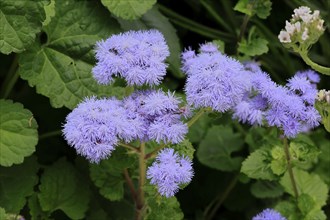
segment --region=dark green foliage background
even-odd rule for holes
[[[137,162],[134,157],[125,158],[126,154],[119,150],[109,159],[97,165],[91,165],[84,158],[77,156],[75,150],[67,145],[60,131],[67,115],[85,96],[116,96],[121,98],[132,90],[125,88],[125,82],[118,80],[112,86],[99,86],[93,79],[90,71],[95,62],[93,47],[96,41],[122,31],[155,28],[163,32],[170,47],[169,67],[162,88],[174,90],[181,96],[186,78],[180,69],[180,54],[187,46],[197,50],[199,45],[208,41],[219,40],[224,44],[224,52],[241,60],[254,59],[261,63],[261,67],[279,84],[283,84],[297,71],[309,68],[299,56],[284,48],[277,39],[277,35],[290,17],[294,8],[303,5],[320,10],[326,26],[326,32],[312,48],[309,54],[312,60],[322,65],[330,67],[330,0],[284,0],[272,1],[270,15],[262,6],[258,13],[249,19],[245,30],[242,26],[246,14],[233,9],[238,1],[224,0],[186,0],[178,1],[168,0],[148,1],[131,14],[129,10],[118,9],[108,0],[55,0],[55,8],[47,7],[45,13],[42,8],[50,1],[0,0],[0,12],[5,13],[14,13],[4,7],[12,2],[21,3],[21,9],[37,13],[28,17],[26,23],[18,24],[19,29],[24,26],[27,34],[21,36],[22,41],[16,49],[11,50],[0,43],[0,97],[22,103],[32,114],[38,125],[39,140],[34,153],[27,153],[23,163],[7,167],[0,167],[0,205],[7,213],[23,215],[27,219],[88,219],[92,220],[115,219],[133,219],[134,206],[121,172],[126,168],[135,179]],[[194,156],[195,175],[192,182],[177,194],[177,198],[165,199],[155,194],[155,189],[149,185],[146,189],[150,212],[146,219],[204,219],[206,215],[221,220],[249,219],[264,208],[277,206],[281,210],[281,201],[291,201],[291,197],[283,187],[287,178],[273,174],[287,168],[270,155],[263,155],[262,150],[269,149],[279,144],[276,138],[277,132],[271,129],[254,128],[232,121],[229,114],[207,114],[193,125],[183,146],[175,146],[185,153],[193,154],[192,145],[196,150]],[[321,126],[312,132],[295,140],[312,145],[308,154],[300,156],[306,163],[297,160],[295,165],[302,169],[295,172],[308,172],[319,175],[313,177],[306,173],[298,174],[309,179],[311,184],[316,184],[319,195],[315,201],[320,203],[326,216],[330,217],[330,201],[324,193],[330,185],[330,135]],[[242,163],[253,152],[262,156],[266,165],[273,164],[266,168],[259,163],[264,172],[259,180],[252,179],[240,172]],[[330,88],[330,77],[322,76],[319,88]],[[299,200],[307,201],[316,191],[312,189]],[[260,39],[249,43],[249,36]],[[10,82],[16,82],[11,89]],[[246,164],[256,162],[250,159]],[[0,218],[4,212],[0,208]],[[313,202],[300,202],[305,205]],[[309,209],[303,206],[300,211]]]

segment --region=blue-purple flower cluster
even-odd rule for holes
[[[239,103],[248,87],[248,81],[249,74],[243,74],[246,72],[243,65],[239,62],[220,53],[215,45],[211,43],[201,45],[200,49],[200,53],[196,55],[195,51],[189,49],[182,53],[182,59],[183,65],[182,70],[186,73],[187,77],[185,88],[188,103],[195,107],[211,107],[214,111],[225,112],[232,108]]]
[[[314,106],[315,99],[317,94],[316,85],[320,79],[314,71],[310,70],[298,72],[295,76],[291,78],[285,86],[278,85],[270,79],[269,75],[263,72],[256,62],[248,62],[243,64],[218,52],[217,46],[211,43],[207,43],[200,46],[200,53],[196,55],[195,51],[189,49],[182,53],[183,66],[182,69],[187,75],[187,80],[185,88],[188,104],[197,107],[211,107],[214,111],[224,112],[229,110],[233,110],[233,118],[238,119],[239,121],[253,125],[260,125],[275,126],[283,130],[285,136],[290,137],[295,137],[298,133],[306,131],[317,126],[321,118]]]
[[[251,76],[250,87],[245,94],[242,100],[233,110],[234,112],[233,117],[244,123],[246,122],[252,125],[262,125],[275,126],[283,130],[285,136],[290,137],[295,137],[298,133],[308,131],[308,130],[317,126],[321,118],[314,106],[315,99],[317,95],[316,84],[319,80],[318,75],[314,72],[310,70],[303,72],[298,72],[295,76],[288,80],[288,82],[285,86],[281,86],[272,81],[266,73],[262,72],[260,68],[253,67],[254,71],[250,71]]]
[[[113,35],[106,40],[97,42],[96,49],[96,54],[97,64],[92,70],[95,79],[101,84],[107,84],[113,81],[113,76],[119,76],[125,78],[129,85],[141,85],[145,84],[154,85],[158,85],[165,75],[167,65],[164,60],[169,56],[169,49],[162,34],[156,30],[145,30],[143,31],[129,31],[117,35]]]
[[[120,140],[126,143],[136,140],[146,141],[153,140],[159,143],[162,142],[178,143],[182,141],[188,130],[187,125],[181,122],[181,118],[184,114],[179,107],[180,102],[172,93],[168,92],[167,94],[160,90],[149,90],[132,93],[132,95],[123,100],[118,100],[114,98],[108,99],[97,99],[94,97],[86,99],[80,104],[67,116],[63,131],[64,136],[68,143],[76,149],[78,153],[84,156],[92,162],[97,162],[108,157]]]
[[[286,218],[284,217],[278,212],[272,209],[268,209],[270,208],[263,210],[263,211],[252,218],[252,220],[286,220]]]
[[[161,151],[158,155],[155,162],[148,168],[147,173],[147,178],[150,179],[150,183],[158,186],[158,191],[162,196],[171,197],[178,191],[181,185],[186,184],[190,182],[193,176],[193,172],[192,163],[190,159],[186,157],[178,155],[174,150],[170,148],[166,148]]]

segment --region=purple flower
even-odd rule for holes
[[[186,157],[177,155],[172,148],[166,148],[159,152],[158,156],[156,158],[155,162],[148,168],[147,173],[147,178],[150,179],[150,183],[158,186],[158,192],[163,196],[169,197],[173,196],[179,189],[181,184],[186,184],[190,182],[193,176],[193,172],[192,163],[190,159]]]
[[[215,50],[216,46],[209,43],[207,44],[201,45],[201,52],[197,56],[193,51],[189,50],[185,51],[182,55],[183,66],[182,69],[187,75],[187,79],[185,87],[185,90],[187,97],[188,104],[192,105],[195,107],[211,107],[214,111],[224,112],[234,107],[242,98],[248,86],[247,81],[248,74],[245,74],[244,66],[237,61],[220,53],[218,50]]]
[[[96,57],[97,61],[96,65],[92,70],[95,79],[101,84],[107,84],[113,82],[113,76],[119,76],[125,78],[129,85],[144,85],[142,84],[158,85],[165,75],[167,64],[165,64],[165,60],[169,55],[169,49],[162,34],[156,30],[146,30],[142,31],[129,31],[117,35],[113,35],[106,40],[97,42],[96,47]]]
[[[270,208],[263,210],[263,211],[252,218],[252,220],[286,220],[286,218],[284,217],[278,212],[272,209],[268,209]]]
[[[309,69],[309,70],[302,71],[298,71],[295,75],[296,76],[301,77],[305,77],[311,82],[309,83],[316,84],[320,82],[320,76],[314,71]]]
[[[255,67],[250,68],[250,86],[246,91],[240,103],[233,108],[233,118],[240,120],[238,121],[246,122],[252,125],[260,125],[265,124],[271,126],[276,126],[284,132],[284,135],[291,138],[296,136],[299,133],[305,131],[309,128],[317,127],[321,119],[320,116],[313,106],[314,104],[317,91],[305,75],[300,73],[300,72],[289,80],[286,86],[281,86],[272,81],[268,75]],[[311,77],[316,79],[315,75],[310,73]]]
[[[187,114],[187,112],[182,110],[179,106],[180,100],[175,97],[173,93],[168,92],[167,94],[160,90],[148,90],[146,91],[139,91],[134,93],[123,101],[123,104],[126,109],[130,111],[131,117],[137,118],[142,121],[143,127],[143,133],[140,134],[139,137],[142,141],[154,140],[159,143],[163,141],[164,142],[178,143],[182,141],[185,135],[188,131],[187,125],[181,122],[181,116],[185,117]]]
[[[128,112],[122,107],[121,101],[114,99],[102,99],[98,100],[94,97],[87,98],[74,109],[67,117],[63,129],[64,137],[70,145],[76,149],[77,153],[85,157],[92,162],[98,163],[100,160],[109,157],[120,139],[128,142],[136,139],[143,128],[141,122],[129,116]]]

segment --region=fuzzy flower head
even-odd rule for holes
[[[129,85],[141,85],[145,84],[154,85],[158,85],[166,74],[166,69],[167,65],[164,60],[169,56],[169,49],[162,34],[157,30],[145,30],[141,31],[129,31],[117,35],[113,35],[106,40],[97,42],[96,47],[96,57],[97,61],[96,65],[92,70],[93,75],[99,84],[108,84],[114,81],[113,76],[119,76],[125,78],[125,79]]]
[[[92,162],[98,163],[100,160],[109,157],[120,139],[127,142],[137,138],[137,134],[141,133],[142,127],[140,122],[135,119],[130,117],[128,113],[122,106],[121,101],[114,99],[101,99],[99,100],[94,97],[87,98],[74,109],[67,117],[63,129],[64,137],[70,145],[76,149],[77,153],[85,157]]]
[[[197,56],[192,50],[187,50],[182,54],[183,70],[186,73],[187,77],[185,88],[188,104],[198,108],[201,107],[211,107],[214,111],[224,112],[230,109],[240,101],[248,85],[246,78],[248,76],[245,72],[243,65],[237,61],[220,53],[215,45],[209,43],[201,46],[201,52]]]
[[[139,91],[134,93],[130,96],[126,98],[123,102],[124,107],[130,111],[131,117],[135,118],[141,121],[143,128],[143,132],[139,134],[140,140],[144,141],[153,140],[159,143],[164,142],[178,143],[182,141],[185,135],[188,131],[187,125],[181,121],[182,116],[184,117],[187,113],[188,110],[182,110],[179,105],[181,101],[175,97],[173,93],[170,92],[166,93],[160,90],[148,90],[146,91]]]
[[[286,220],[286,218],[284,217],[278,212],[272,209],[268,209],[270,208],[263,210],[263,211],[252,218],[252,220]]]
[[[272,81],[268,75],[261,71],[257,70],[256,72],[250,72],[251,76],[250,88],[246,92],[242,100],[233,109],[233,118],[245,123],[248,123],[252,125],[260,125],[275,126],[284,132],[284,136],[291,138],[302,132],[306,131],[319,125],[320,120],[320,116],[314,107],[315,100],[318,92],[308,79],[308,78],[300,73],[289,79],[286,86],[281,86]]]
[[[285,29],[281,31],[278,37],[280,41],[286,46],[290,47],[291,44],[304,44],[308,46],[314,44],[319,38],[323,34],[324,30],[325,30],[323,26],[324,20],[320,18],[320,13],[317,9],[312,13],[311,9],[305,6],[302,6],[294,10],[294,13],[290,21],[286,21]]]
[[[192,163],[190,159],[186,157],[180,155],[174,152],[174,150],[170,148],[166,148],[159,152],[158,156],[156,158],[155,162],[148,168],[147,173],[147,178],[150,179],[150,183],[158,186],[158,191],[162,196],[171,197],[177,192],[182,184],[188,184],[191,180],[193,176],[193,172]]]

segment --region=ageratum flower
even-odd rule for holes
[[[188,131],[188,126],[181,121],[181,117],[186,115],[181,110],[179,106],[180,101],[176,98],[175,98],[173,93],[169,92],[167,94],[160,90],[149,90],[145,91],[139,91],[134,93],[123,101],[123,104],[126,109],[130,111],[131,117],[138,118],[142,122],[143,126],[143,132],[138,135],[142,141],[154,140],[159,143],[162,141],[165,142],[178,143],[182,141],[185,135]]]
[[[193,176],[193,172],[192,163],[190,159],[186,157],[177,155],[172,148],[166,148],[159,152],[158,156],[156,158],[155,162],[148,168],[147,173],[147,178],[150,179],[150,183],[158,186],[158,191],[162,196],[171,197],[177,192],[182,184],[186,184],[190,182]]]
[[[275,126],[282,130],[287,137],[295,137],[298,133],[306,131],[319,125],[320,120],[320,116],[314,107],[314,103],[317,95],[317,91],[315,87],[311,82],[318,79],[314,74],[310,73],[310,78],[307,77],[307,73],[298,72],[295,76],[288,80],[287,86],[281,86],[272,81],[267,74],[257,69],[255,72],[250,71],[251,77],[250,87],[246,92],[241,102],[233,108],[234,111],[233,118],[240,120],[238,121],[246,122],[252,125],[262,125]]]
[[[286,218],[284,217],[278,212],[272,209],[268,209],[270,208],[263,210],[263,211],[252,218],[252,220],[286,220]]]
[[[211,107],[214,111],[224,112],[235,106],[242,98],[248,86],[249,80],[246,79],[249,75],[245,73],[243,65],[237,61],[220,53],[215,45],[209,43],[201,46],[201,51],[197,56],[194,51],[186,50],[182,55],[183,66],[182,70],[186,73],[187,77],[185,88],[188,104],[198,108],[199,107]]]
[[[64,137],[70,145],[76,149],[77,153],[85,157],[92,162],[98,163],[100,160],[109,157],[120,139],[128,142],[136,138],[143,128],[141,122],[130,116],[128,111],[123,107],[121,101],[114,99],[102,99],[98,100],[94,97],[87,98],[74,109],[67,117],[63,129]]]
[[[108,84],[112,82],[114,76],[125,78],[129,85],[144,85],[142,84],[158,85],[165,75],[167,65],[164,60],[169,56],[169,49],[162,34],[156,30],[145,30],[141,31],[129,31],[117,35],[113,35],[105,41],[103,40],[96,43],[96,57],[97,61],[96,65],[92,70],[93,75],[99,84]]]

